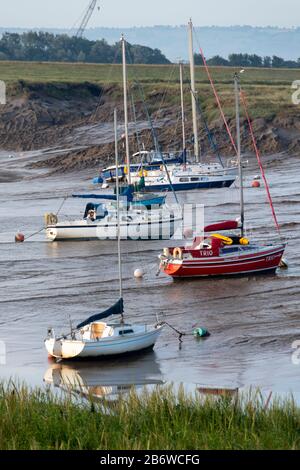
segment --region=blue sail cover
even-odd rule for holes
[[[109,195],[101,194],[76,194],[76,193],[72,195],[73,198],[88,199],[98,199],[116,201],[118,197],[114,194],[107,194]],[[123,187],[121,192],[120,193],[120,197],[126,197],[129,202],[133,201],[134,187],[132,186],[128,186],[124,188]]]
[[[78,325],[77,324],[77,329],[81,329],[90,324],[107,318],[113,315],[119,315],[123,314],[124,310],[124,305],[123,298],[121,298],[114,306],[103,312],[99,314],[94,315],[90,317],[83,322]]]

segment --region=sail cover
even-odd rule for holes
[[[206,232],[204,233],[214,232],[231,230],[235,230],[239,228],[239,225],[237,221],[225,221],[223,222],[222,222],[210,225],[205,227],[204,231]]]
[[[124,307],[123,298],[121,298],[116,304],[107,310],[99,314],[96,314],[90,317],[83,322],[78,325],[77,324],[77,329],[81,329],[90,324],[107,318],[113,315],[118,315],[123,313],[124,311]]]
[[[73,198],[88,199],[99,199],[106,200],[117,201],[117,197],[116,194],[104,194],[100,193],[96,194],[92,193],[82,194],[78,194],[76,193],[72,195]],[[127,186],[123,188],[122,189],[120,193],[120,198],[126,198],[130,202],[133,200],[134,188],[133,186]]]

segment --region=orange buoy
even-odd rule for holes
[[[260,182],[258,180],[254,180],[252,183],[252,188],[260,188],[261,186]]]
[[[15,235],[15,242],[18,243],[23,243],[25,241],[25,237],[24,234],[20,233],[19,233]]]

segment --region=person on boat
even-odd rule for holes
[[[95,221],[97,216],[96,209],[95,205],[92,203],[88,203],[85,210],[84,219]]]

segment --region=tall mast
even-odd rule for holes
[[[241,150],[241,142],[240,119],[240,88],[239,77],[237,73],[234,76],[235,93],[236,115],[236,124],[237,140],[238,162],[239,168],[240,190],[240,199],[241,221],[241,233],[242,237],[244,236],[245,220],[244,192],[243,169],[242,165]]]
[[[126,42],[123,34],[121,39],[122,47],[122,53],[123,75],[123,83],[124,105],[124,117],[125,129],[126,151],[126,162],[128,175],[127,176],[128,180],[128,184],[131,185],[130,159],[129,148],[129,141],[128,118],[128,107],[127,84],[127,75],[126,52]]]
[[[194,53],[193,40],[193,24],[191,19],[188,25],[189,25],[189,50],[190,64],[191,86],[192,112],[193,116],[193,122],[194,144],[194,151],[197,163],[200,159],[199,141],[198,138],[197,112],[196,99],[195,73]]]
[[[123,298],[123,294],[122,271],[121,248],[121,241],[120,218],[120,199],[119,182],[119,178],[116,178],[116,185],[117,207],[117,227],[118,249],[118,258],[119,280],[119,284],[120,298]],[[117,174],[118,174],[119,167],[118,146],[118,132],[117,113],[117,109],[114,109],[114,124],[115,146],[115,162]]]
[[[185,118],[184,99],[183,80],[183,64],[181,61],[179,65],[180,67],[180,79],[181,99],[181,105],[182,125],[182,129],[183,147],[183,151],[187,150],[186,149],[186,141],[185,122]]]

